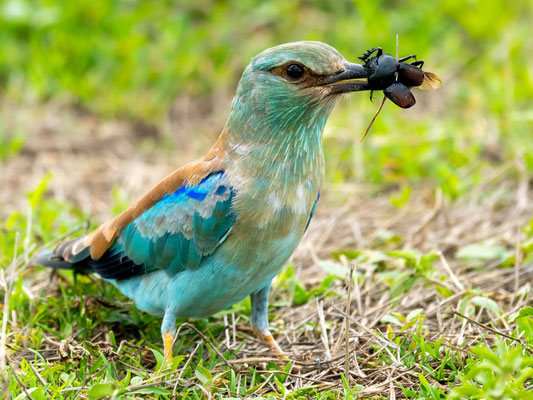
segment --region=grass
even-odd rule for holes
[[[1,377],[7,399],[141,398],[392,399],[532,399],[533,315],[530,284],[533,273],[532,143],[533,53],[530,22],[533,12],[530,2],[391,1],[281,2],[201,3],[87,1],[65,4],[52,0],[40,1],[9,0],[0,5],[0,84],[2,91],[0,114],[0,217]],[[141,312],[115,289],[95,277],[28,267],[34,251],[64,236],[77,235],[122,210],[158,179],[204,150],[222,128],[238,76],[250,57],[271,44],[309,38],[331,43],[351,60],[377,44],[392,52],[396,32],[400,35],[400,54],[418,53],[445,83],[440,91],[415,92],[418,104],[408,112],[387,103],[365,142],[358,142],[376,107],[364,95],[351,97],[334,112],[324,135],[328,175],[317,213],[291,263],[277,276],[271,296],[270,319],[273,333],[292,360],[286,364],[269,358],[249,330],[250,301],[246,300],[207,320],[190,321],[181,328],[171,365],[162,366],[160,320]]]
[[[355,245],[329,252],[346,234],[349,223],[369,213],[364,207],[388,208],[372,199],[360,199],[361,214],[351,207],[342,212],[347,223],[336,222],[327,210],[318,215],[303,246],[316,245],[311,256],[305,250],[297,254],[293,265],[288,266],[276,280],[271,299],[271,324],[282,345],[291,355],[291,362],[284,364],[265,356],[263,347],[254,340],[249,328],[250,305],[248,299],[214,317],[183,326],[177,340],[172,364],[162,368],[160,320],[141,312],[113,287],[91,276],[73,276],[70,272],[28,268],[28,258],[38,245],[71,228],[86,229],[86,215],[68,204],[46,198],[49,177],[27,196],[32,213],[14,213],[7,221],[1,243],[4,250],[4,321],[8,321],[3,338],[7,346],[3,378],[13,398],[26,395],[34,399],[47,398],[109,397],[124,398],[200,398],[219,396],[230,398],[389,398],[394,392],[397,397],[434,399],[531,398],[529,386],[532,377],[533,313],[530,304],[531,263],[514,268],[516,253],[521,261],[533,258],[533,220],[524,226],[519,236],[511,229],[519,243],[494,239],[506,224],[484,210],[483,198],[477,214],[470,218],[487,217],[493,222],[486,227],[492,240],[463,245],[446,254],[405,249],[406,238],[429,228],[422,236],[442,246],[449,238],[449,230],[438,232],[446,214],[452,226],[462,218],[463,205],[441,209],[432,221],[424,218],[425,227],[409,225],[410,216],[385,230],[381,225],[387,221],[389,212],[373,214],[376,226],[368,237],[370,244],[355,250]],[[349,353],[345,353],[345,329],[348,294],[352,311],[349,318]],[[508,215],[515,206],[502,201],[494,211],[498,215]],[[410,204],[415,215],[434,215],[433,209]],[[302,268],[314,264],[320,279],[312,279]],[[468,220],[462,227],[467,237],[476,234]],[[488,184],[491,192],[508,181],[503,179]],[[351,268],[353,277],[351,290],[346,289]],[[346,354],[350,355],[348,375],[344,366]],[[328,226],[337,226],[337,233],[325,232]]]

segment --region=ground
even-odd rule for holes
[[[160,320],[136,310],[132,303],[98,278],[28,267],[28,260],[37,247],[53,245],[51,239],[85,231],[89,214],[92,225],[119,211],[152,184],[179,165],[195,157],[217,134],[206,127],[222,126],[223,117],[214,116],[210,126],[203,121],[188,126],[194,132],[202,132],[206,138],[188,145],[187,131],[177,138],[159,138],[157,129],[129,121],[99,119],[89,113],[61,105],[30,106],[23,117],[28,135],[23,149],[5,160],[1,177],[4,230],[2,244],[6,255],[15,246],[19,252],[8,259],[1,279],[5,290],[2,339],[8,348],[1,361],[7,364],[4,376],[12,397],[50,398],[153,397],[203,398],[207,397],[330,398],[455,398],[487,387],[521,399],[531,395],[522,382],[531,380],[530,359],[531,355],[530,282],[533,275],[533,265],[521,262],[531,253],[533,229],[529,222],[533,212],[531,183],[519,159],[493,164],[468,192],[452,200],[439,189],[426,184],[415,185],[408,196],[398,186],[380,185],[377,189],[360,182],[327,183],[316,214],[303,241],[273,286],[270,309],[272,330],[291,361],[272,360],[250,332],[248,299],[212,318],[183,324],[175,346],[173,365],[162,368]],[[182,154],[163,150],[168,139],[181,143]]]

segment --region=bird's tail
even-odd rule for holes
[[[78,238],[69,239],[57,245],[54,250],[43,250],[37,253],[33,258],[31,264],[35,266],[43,266],[55,269],[69,269],[81,273],[88,273],[92,271],[92,269],[87,262],[90,256],[90,248],[83,246],[84,237]]]

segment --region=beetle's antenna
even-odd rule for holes
[[[375,120],[379,114],[387,98],[388,97],[384,96],[380,106],[379,107],[377,111],[373,117],[370,123],[360,141],[360,143],[364,140],[371,128]]]

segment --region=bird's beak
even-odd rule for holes
[[[362,65],[354,63],[346,62],[344,65],[344,69],[332,75],[324,77],[321,81],[319,85],[328,87],[330,90],[330,94],[338,94],[359,91],[370,90],[369,86],[366,80],[368,77],[368,72]]]

